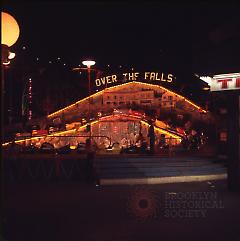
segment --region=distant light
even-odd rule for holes
[[[21,48],[24,50],[26,50],[26,47],[24,46]]]
[[[3,65],[9,65],[10,63],[10,61],[6,61],[8,62],[3,62]]]
[[[53,61],[49,61],[49,64],[53,63],[51,62]]]
[[[122,68],[121,64],[120,66],[119,64],[119,68]]]
[[[212,79],[211,77],[207,76],[200,76],[199,78],[205,82],[209,85],[211,85]]]
[[[203,90],[208,91],[206,90],[210,90],[210,87],[204,87]]]
[[[77,148],[77,146],[75,146],[71,145],[70,148],[72,150],[78,149]]]
[[[107,66],[108,67],[110,67],[109,63]]]
[[[58,57],[57,60],[60,60],[62,58]]]
[[[65,62],[63,65],[66,66]]]
[[[82,64],[88,67],[90,67],[94,65],[95,65],[96,62],[92,60],[84,60],[86,61],[82,61]]]
[[[9,59],[11,59],[15,58],[16,54],[12,52],[9,52],[8,60]]]
[[[134,71],[134,68],[131,68],[132,71]]]
[[[37,56],[36,60],[39,61],[39,58]]]

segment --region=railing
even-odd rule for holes
[[[25,154],[27,153],[19,154],[10,151],[4,155],[4,175],[7,183],[15,182],[41,180],[45,181],[50,180],[86,180],[88,171],[88,161],[86,153],[82,155],[73,154],[56,154],[58,153],[31,155],[33,154]],[[173,138],[165,138],[167,144],[172,143],[165,150],[161,155],[166,155],[169,157],[180,154],[179,153],[174,146],[174,142],[180,141]],[[110,137],[98,135],[100,136],[91,136],[94,137],[103,137],[108,139],[111,144],[111,140]],[[156,145],[156,148],[159,150],[161,145]],[[84,135],[83,137],[90,137]]]
[[[107,136],[103,135],[91,135],[91,137],[88,135],[57,135],[57,132],[55,136],[54,132],[53,134],[49,135],[34,136],[28,137],[29,136],[24,137],[21,139],[17,140],[13,140],[8,142],[2,145],[4,146],[8,146],[8,145],[20,143],[28,141],[32,141],[39,138],[44,138],[48,137],[53,138],[74,138],[79,137],[92,138],[90,139],[97,138],[105,138],[109,140],[109,147],[111,144],[111,138]]]
[[[37,160],[33,156],[27,158],[25,157],[20,159],[11,157],[5,158],[4,172],[4,176],[7,182],[31,181],[36,180],[49,180],[62,179],[66,180],[70,179],[83,180],[86,178],[87,170],[87,157],[81,159],[77,158],[62,158],[57,155],[53,155],[50,157],[42,156],[42,158]]]
[[[15,143],[15,140],[9,143],[10,150],[5,150],[4,160],[4,175],[6,182],[23,181],[30,180],[28,181],[38,180],[73,179],[82,180],[87,178],[87,173],[88,161],[86,152],[82,155],[64,155],[66,154],[59,155],[57,152],[58,149],[53,149],[53,153],[46,154],[40,152],[36,155],[25,153],[20,151],[20,153],[13,150],[11,148],[11,143]],[[55,135],[51,138],[57,137],[66,138],[71,138],[82,137],[89,138],[91,137],[87,135],[73,135],[63,136]],[[91,138],[106,138],[109,142],[109,146],[111,146],[111,138],[107,136],[103,135],[93,135]],[[32,139],[26,138],[20,141],[24,142]],[[38,138],[36,135],[34,138]]]

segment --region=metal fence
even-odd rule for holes
[[[50,180],[60,179],[69,180],[67,179],[75,180],[73,179],[80,180],[85,180],[87,177],[87,158],[80,159],[74,158],[62,158],[57,156],[52,155],[51,157],[44,157],[36,159],[33,156],[25,158],[17,157],[18,158],[10,157],[4,158],[4,177],[7,182],[23,181],[44,180]]]

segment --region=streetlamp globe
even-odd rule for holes
[[[1,44],[10,47],[16,42],[19,36],[20,32],[19,26],[16,20],[9,14],[5,12],[1,12]]]
[[[81,61],[83,62],[81,63],[89,68],[94,65],[95,65],[96,62],[92,60],[84,60],[86,61]]]
[[[8,60],[9,59],[10,60],[14,58],[15,58],[16,54],[12,52],[9,52]]]

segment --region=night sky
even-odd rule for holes
[[[87,85],[84,74],[73,73],[72,68],[78,66],[84,58],[91,57],[97,61],[96,68],[100,69],[105,73],[128,71],[133,68],[137,71],[163,71],[172,73],[177,77],[175,86],[181,93],[193,95],[193,99],[199,97],[202,93],[195,91],[201,88],[201,82],[195,77],[193,73],[204,74],[224,73],[239,71],[240,35],[239,5],[227,4],[210,5],[206,3],[196,4],[177,4],[141,3],[129,4],[125,2],[117,2],[113,3],[101,2],[78,3],[74,2],[51,2],[41,1],[34,3],[3,1],[3,10],[13,15],[19,23],[20,29],[20,37],[16,44],[11,48],[16,54],[16,58],[6,72],[6,77],[9,81],[6,85],[6,94],[10,107],[17,110],[27,78],[33,77],[36,100],[42,100],[48,96],[56,99],[61,93],[62,101],[57,101],[58,105],[52,106],[53,110],[79,99],[86,94]],[[38,105],[38,115],[44,114]]]

